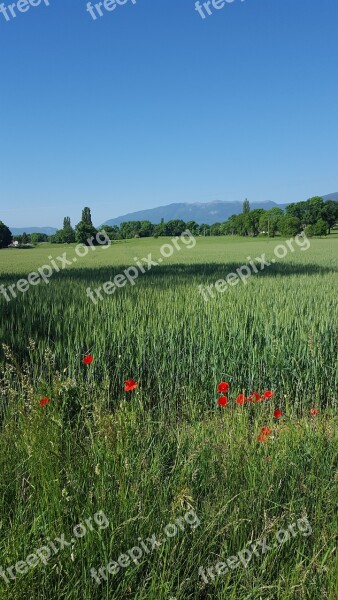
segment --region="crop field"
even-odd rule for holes
[[[194,244],[180,243],[167,258],[160,252],[163,245],[172,246],[171,238],[125,240],[89,250],[86,256],[75,255],[75,245],[41,245],[31,249],[0,250],[0,284],[6,290],[53,260],[60,270],[23,292],[0,294],[0,456],[2,477],[0,483],[0,598],[19,600],[58,599],[179,600],[337,600],[338,466],[337,422],[338,342],[338,235],[312,239],[290,249],[283,239],[196,238]],[[108,294],[103,285],[149,256],[155,263]],[[219,292],[216,283],[250,263],[250,275],[238,277]],[[63,536],[69,544],[52,551],[52,541]],[[76,537],[73,527],[86,522],[84,535]],[[27,556],[44,556],[29,567]],[[57,257],[66,256],[71,264],[62,266]],[[278,245],[287,249],[286,254],[275,252]],[[124,389],[127,380],[133,380],[130,391]],[[106,520],[93,519],[101,510]],[[94,294],[95,302],[88,296],[88,287]]]

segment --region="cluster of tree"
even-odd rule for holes
[[[338,221],[338,202],[329,200],[324,202],[322,198],[318,197],[314,197],[304,202],[289,204],[284,211],[277,207],[268,210],[260,209],[250,210],[250,206],[247,200],[243,203],[243,213],[231,216],[227,222],[219,224],[219,231],[218,235],[227,235],[256,236],[261,234],[273,237],[278,233],[284,236],[294,236],[303,231],[309,236],[315,235],[322,236],[329,234],[332,228]]]
[[[281,208],[276,207],[269,210],[259,209],[250,210],[250,205],[247,199],[243,202],[243,213],[231,216],[228,221],[211,225],[205,224],[198,225],[195,221],[185,222],[181,220],[174,220],[156,225],[146,221],[131,221],[123,223],[119,226],[103,226],[110,238],[118,240],[139,237],[177,236],[188,228],[194,236],[207,235],[217,236],[228,235],[252,236],[263,235],[273,237],[277,234],[285,236],[294,236],[305,230],[307,235],[327,235],[338,220],[338,202],[329,200],[325,202],[319,197],[315,197],[303,202],[290,204],[284,212]]]
[[[65,217],[63,225],[63,229],[57,231],[55,235],[51,236],[50,241],[53,243],[87,243],[87,240],[96,235],[98,231],[103,229],[111,240],[120,240],[138,237],[180,236],[186,229],[198,234],[202,226],[193,221],[186,223],[182,220],[173,220],[166,223],[162,220],[160,224],[155,225],[148,221],[131,221],[123,223],[119,226],[114,226],[104,225],[97,230],[93,225],[89,208],[85,208],[82,213],[82,219],[74,229],[71,226],[69,217]]]
[[[103,227],[111,239],[121,240],[122,239],[128,239],[136,237],[154,237],[156,238],[160,236],[179,236],[187,229],[193,230],[199,228],[198,224],[193,221],[186,223],[182,220],[179,219],[166,222],[162,219],[160,224],[153,224],[149,221],[130,221],[122,223],[119,227],[115,226],[104,225]]]
[[[233,215],[225,222],[211,224],[198,224],[194,221],[185,222],[179,219],[169,221],[165,223],[163,219],[160,224],[153,224],[149,221],[129,221],[114,226],[104,225],[99,229],[104,229],[111,240],[120,240],[138,237],[180,236],[186,229],[196,236],[215,236],[232,235],[249,236],[266,235],[273,238],[277,233],[286,236],[294,236],[303,231],[310,237],[314,235],[321,236],[327,235],[338,222],[338,202],[330,200],[325,201],[320,197],[313,197],[304,202],[289,204],[284,211],[280,208],[276,207],[269,210],[259,209],[250,210],[250,205],[247,199],[243,202],[243,210],[241,214]],[[48,241],[55,243],[78,243],[87,244],[90,239],[96,244],[95,236],[99,231],[93,226],[90,208],[85,207],[82,212],[82,219],[73,230],[69,216],[64,218],[63,227],[52,236],[41,233],[25,234],[15,236],[14,240],[18,241],[20,245],[33,244]],[[6,247],[12,242],[12,234],[6,225],[0,221],[0,248]]]
[[[69,217],[65,217],[63,223],[63,228],[55,233],[49,240],[53,243],[77,243],[88,244],[88,241],[95,237],[98,232],[98,230],[93,226],[90,208],[85,207],[82,212],[82,217],[80,222],[76,226],[74,230]],[[95,239],[93,239],[91,243],[95,244]]]
[[[286,207],[286,214],[294,219],[298,219],[301,229],[305,229],[309,235],[327,235],[338,221],[338,201],[327,200],[325,203],[321,197],[316,196],[304,202],[294,203],[291,204]]]
[[[43,233],[36,233],[28,234],[24,232],[22,235],[12,236],[12,234],[6,225],[0,221],[0,248],[8,247],[11,244],[12,240],[16,241],[23,246],[31,244],[35,245],[42,242],[61,243],[81,243],[86,244],[93,238],[92,242],[93,244],[97,243],[95,237],[98,232],[98,230],[93,226],[90,208],[85,207],[82,212],[82,220],[76,225],[75,229],[72,228],[70,218],[65,216],[63,223],[63,228],[57,231],[53,236],[49,236]]]
[[[42,233],[34,233],[28,234],[24,232],[25,233],[18,235],[13,236],[13,240],[18,242],[20,246],[21,245],[35,245],[42,242],[48,242],[50,237],[46,234]]]

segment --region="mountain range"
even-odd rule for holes
[[[128,221],[138,221],[147,220],[155,224],[160,223],[162,218],[165,221],[180,219],[186,222],[191,221],[195,221],[199,224],[211,224],[225,221],[234,214],[239,214],[242,210],[242,202],[236,202],[215,201],[204,203],[175,203],[150,209],[147,209],[130,213],[105,221],[103,225],[118,226],[123,222]],[[48,235],[53,235],[58,229],[51,227],[31,227],[23,228],[9,227],[13,235],[19,235],[23,233],[44,233]],[[268,210],[275,207],[284,209],[289,204],[278,204],[272,201],[250,203],[251,210],[261,208]],[[333,200],[338,201],[338,192],[322,196],[324,200]]]
[[[186,222],[191,221],[195,221],[199,224],[211,224],[228,220],[231,216],[242,212],[243,203],[238,201],[236,202],[215,201],[206,203],[175,203],[151,209],[144,210],[126,214],[116,218],[108,220],[104,224],[112,226],[119,225],[123,222],[128,221],[138,221],[147,220],[155,224],[160,223],[162,218],[166,221],[180,219]],[[273,208],[280,208],[285,209],[288,204],[278,204],[272,201],[266,201],[264,202],[250,203],[251,210],[262,208],[266,210]],[[323,197],[324,200],[332,199],[338,201],[338,192]]]
[[[242,212],[243,202],[236,202],[214,201],[206,203],[175,203],[151,209],[144,210],[126,214],[116,218],[106,221],[104,225],[119,225],[123,222],[128,221],[138,221],[147,220],[155,224],[160,223],[162,218],[166,222],[170,220],[180,219],[186,222],[195,221],[199,224],[212,224],[218,222],[225,222],[230,216]],[[277,204],[271,201],[257,203],[250,203],[251,210],[259,208],[263,208],[266,210],[277,207],[284,209],[288,204]]]

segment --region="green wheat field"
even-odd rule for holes
[[[113,243],[108,249],[99,247],[66,269],[8,302],[0,295],[0,456],[1,466],[0,495],[0,598],[19,600],[205,600],[338,600],[337,536],[338,532],[337,356],[338,348],[338,235],[312,240],[309,250],[296,249],[258,273],[206,302],[197,287],[210,285],[264,252],[270,259],[280,239],[197,238],[195,247],[181,249],[145,274],[94,305],[85,290],[98,287],[149,253],[157,260],[161,246],[171,239],[136,239]],[[37,248],[0,250],[0,284],[8,286],[65,252],[71,260],[76,247],[41,244]],[[271,548],[253,555],[249,563],[212,576],[206,571],[263,538]],[[70,544],[29,569],[21,562],[62,534]],[[102,511],[110,525],[101,529],[94,523],[82,537],[73,541],[73,528]],[[276,543],[276,533],[307,517],[312,533],[290,535],[284,543]],[[127,561],[128,551],[154,535],[162,541],[161,545],[144,553],[138,562]],[[275,397],[256,403],[235,404],[237,395],[272,390]],[[122,557],[117,568],[98,583],[91,573]],[[218,383],[229,382],[228,405],[218,406]],[[163,538],[164,528],[181,517],[185,523],[174,536]],[[132,378],[139,384],[136,390],[124,392],[124,382]],[[257,440],[263,426],[272,430],[265,443]],[[198,520],[192,528],[183,518],[191,510]],[[87,354],[94,356],[91,365],[82,361]],[[48,397],[49,403],[40,407],[40,399]],[[283,413],[280,419],[273,418],[276,409]]]

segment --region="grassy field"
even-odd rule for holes
[[[337,600],[337,508],[338,500],[337,387],[338,313],[337,308],[338,236],[323,239],[313,239],[308,250],[296,245],[282,259],[273,254],[281,239],[198,238],[194,247],[180,244],[181,249],[114,293],[92,303],[85,290],[99,287],[148,254],[157,262],[162,244],[171,244],[170,238],[129,240],[98,248],[74,262],[75,246],[40,246],[30,250],[0,250],[0,284],[7,287],[66,253],[71,265],[8,301],[0,294],[2,352],[0,382],[1,537],[0,542],[0,598],[23,599],[215,600]],[[240,281],[205,301],[197,286],[209,286],[262,254],[276,262],[255,273],[244,282]],[[11,576],[6,570],[63,534],[70,544],[31,568],[15,568]],[[154,535],[163,541],[158,548],[144,550],[141,559],[127,565],[128,551]],[[110,526],[86,525],[86,534],[75,540],[72,528],[103,510]],[[246,566],[241,562],[219,575],[207,570],[245,550],[250,560]],[[272,390],[275,397],[256,403],[235,404],[237,395]],[[98,584],[90,572],[120,558],[118,567]],[[228,406],[219,407],[217,386],[220,381],[229,382]],[[132,377],[139,383],[137,390],[124,392],[124,382]],[[163,534],[164,528],[181,517],[175,535]],[[262,427],[272,428],[265,444],[256,441]],[[251,544],[263,539],[269,548],[254,551]],[[282,544],[276,534],[282,529],[290,533]],[[94,362],[85,366],[83,356],[90,353]],[[49,397],[49,403],[41,408],[39,399]],[[284,413],[280,419],[273,418],[276,408]],[[316,407],[318,415],[309,414]]]

